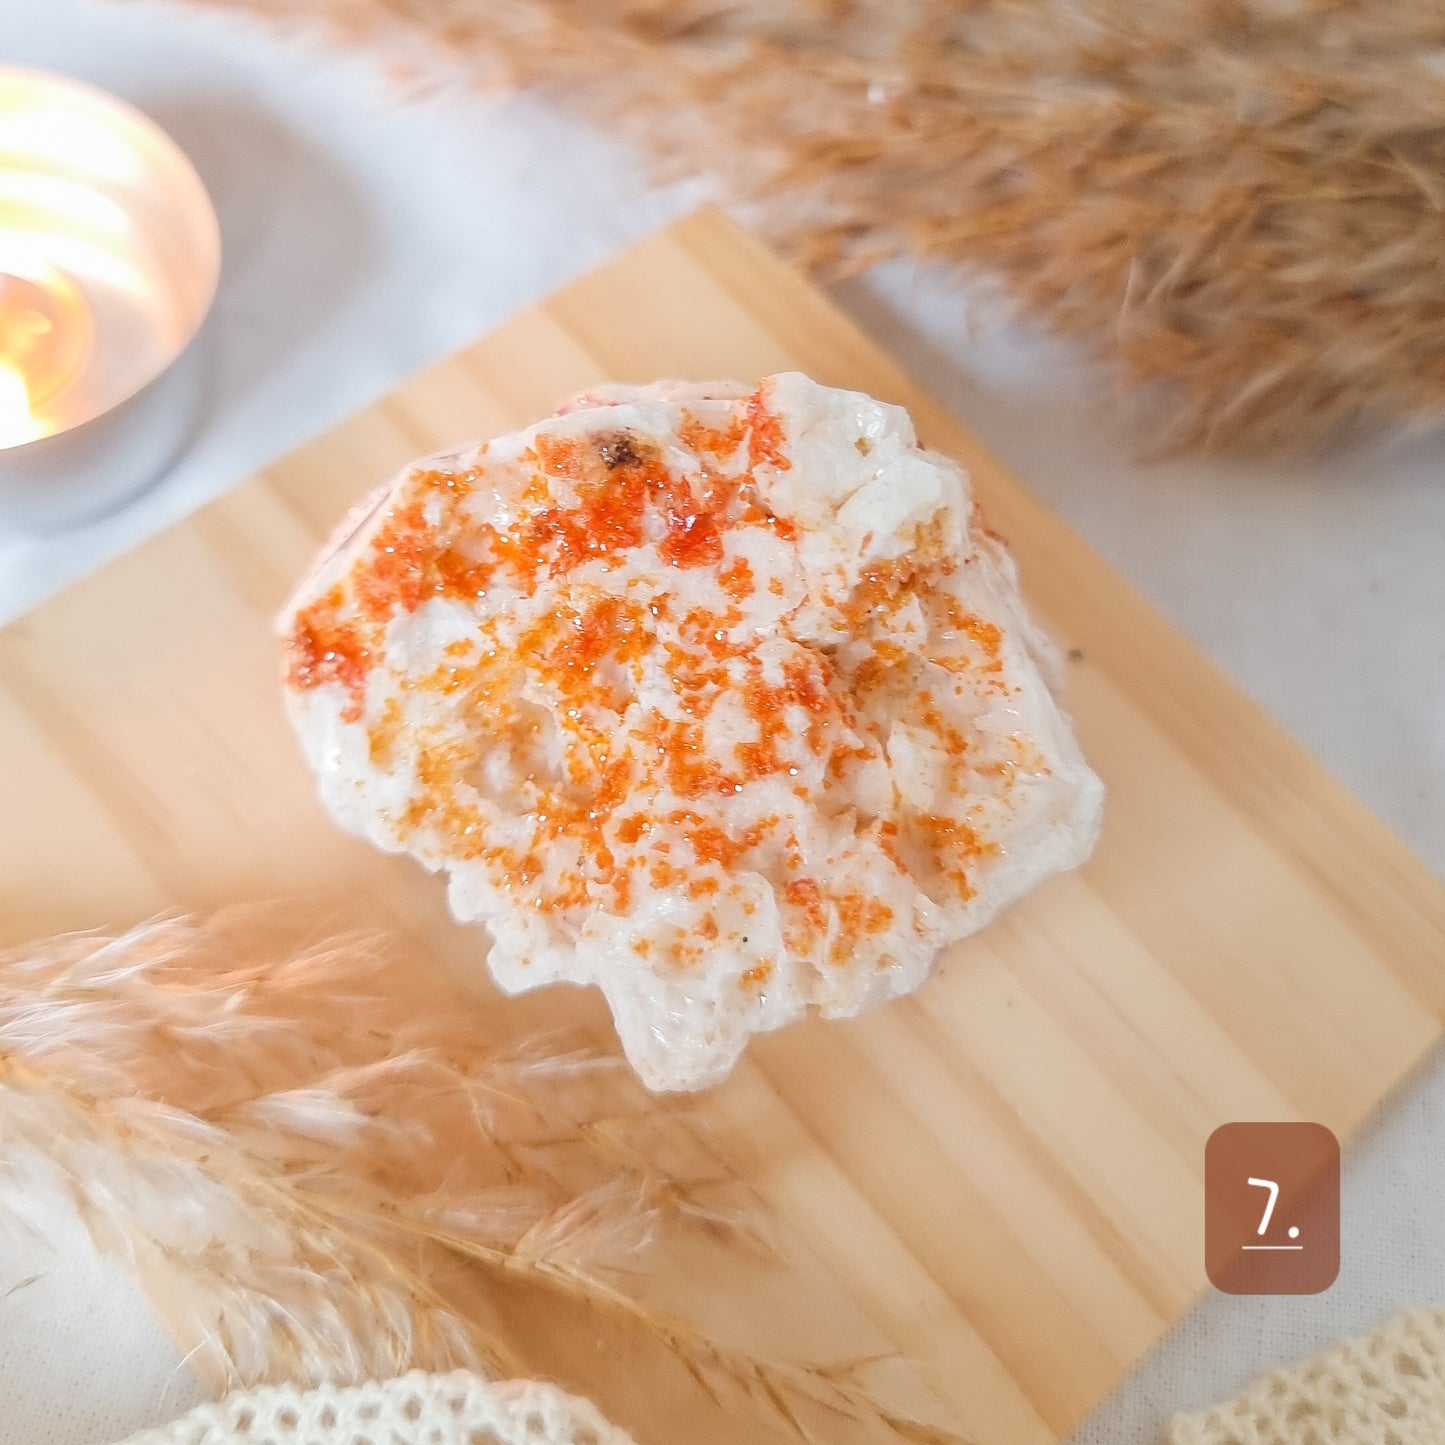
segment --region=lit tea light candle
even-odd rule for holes
[[[219,234],[213,209],[195,170],[164,132],[128,106],[85,85],[34,71],[0,68],[0,529],[44,530],[69,524],[116,505],[155,477],[190,429],[200,394],[197,337],[212,302],[219,273]]]

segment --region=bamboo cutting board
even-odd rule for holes
[[[676,1301],[715,1328],[762,1350],[818,1358],[896,1353],[917,1364],[897,1388],[910,1406],[980,1442],[1042,1442],[1065,1434],[1202,1288],[1203,1141],[1221,1121],[1309,1117],[1346,1136],[1438,1039],[1445,1002],[1445,899],[1420,865],[832,306],[716,214],[702,213],[638,247],[286,458],[213,506],[0,633],[0,931],[8,941],[75,926],[124,924],[162,908],[304,894],[321,916],[384,921],[401,930],[418,966],[478,970],[478,936],[449,923],[437,881],[339,834],[324,820],[279,708],[271,615],[323,536],[352,501],[417,453],[530,422],[564,393],[609,379],[751,377],[791,367],[910,406],[926,443],[959,456],[972,471],[994,527],[1009,537],[1035,610],[1073,657],[1071,697],[1086,752],[1111,789],[1103,844],[1083,873],[1054,881],[953,955],[921,993],[853,1024],[811,1024],[756,1042],[734,1079],[701,1102],[711,1153],[748,1185],[771,1224],[778,1260],[733,1270],[700,1262],[672,1282]],[[597,1359],[553,1358],[533,1314],[517,1317],[541,1368],[596,1394],[646,1442],[772,1438],[770,1426],[732,1419],[604,1340]],[[487,1006],[490,1028],[602,1020],[591,996],[554,990]]]

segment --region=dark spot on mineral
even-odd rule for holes
[[[620,432],[605,436],[600,436],[595,440],[599,455],[609,470],[624,466],[636,466],[642,461],[630,433]]]

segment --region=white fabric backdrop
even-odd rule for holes
[[[0,61],[58,68],[119,92],[163,121],[193,156],[218,202],[227,253],[216,322],[220,369],[214,397],[197,442],[163,483],[119,515],[48,543],[0,538],[0,618],[10,616],[205,500],[262,463],[695,202],[699,191],[649,189],[633,157],[535,99],[402,104],[365,64],[278,39],[240,23],[135,0],[0,0]],[[1298,463],[1137,463],[1144,434],[1097,374],[1068,351],[1023,328],[994,328],[968,294],[936,270],[898,262],[838,290],[837,298],[1258,700],[1445,874],[1445,433]],[[1132,1375],[1078,1437],[1088,1445],[1155,1440],[1167,1414],[1229,1393],[1262,1368],[1369,1325],[1401,1304],[1445,1300],[1445,1072],[1436,1061],[1346,1157],[1344,1266],[1338,1286],[1318,1299],[1206,1299]],[[57,1257],[0,1237],[0,1438],[8,1445],[98,1445],[179,1412],[195,1398],[195,1384],[122,1275],[93,1256],[77,1231]]]

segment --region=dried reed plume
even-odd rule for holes
[[[194,1342],[202,1377],[225,1384],[352,1382],[466,1366],[508,1377],[526,1373],[497,1324],[496,1287],[511,1279],[542,1287],[645,1329],[714,1394],[729,1388],[752,1397],[801,1433],[795,1405],[804,1400],[921,1443],[952,1438],[893,1414],[868,1392],[858,1366],[808,1366],[759,1360],[631,1297],[614,1278],[672,1220],[760,1249],[716,1184],[666,1175],[643,1162],[649,1134],[686,1117],[652,1100],[616,1058],[542,1039],[522,1048],[493,1046],[480,1036],[486,1018],[443,982],[365,937],[291,950],[259,909],[206,922],[163,919],[113,938],[74,934],[0,955],[0,1221],[44,1235],[46,1212],[29,1206],[59,1184],[100,1249],[126,1260],[178,1338]]]
[[[618,123],[674,172],[705,171],[756,208],[766,228],[806,262],[836,270],[902,251],[946,259],[996,283],[1025,314],[1081,341],[1159,398],[1159,445],[1180,448],[1296,447],[1329,439],[1347,424],[1437,418],[1445,403],[1445,10],[1438,0],[1162,0],[1144,6],[1114,0],[568,0],[193,0],[375,44],[395,55],[439,54],[468,82],[540,85]]]

